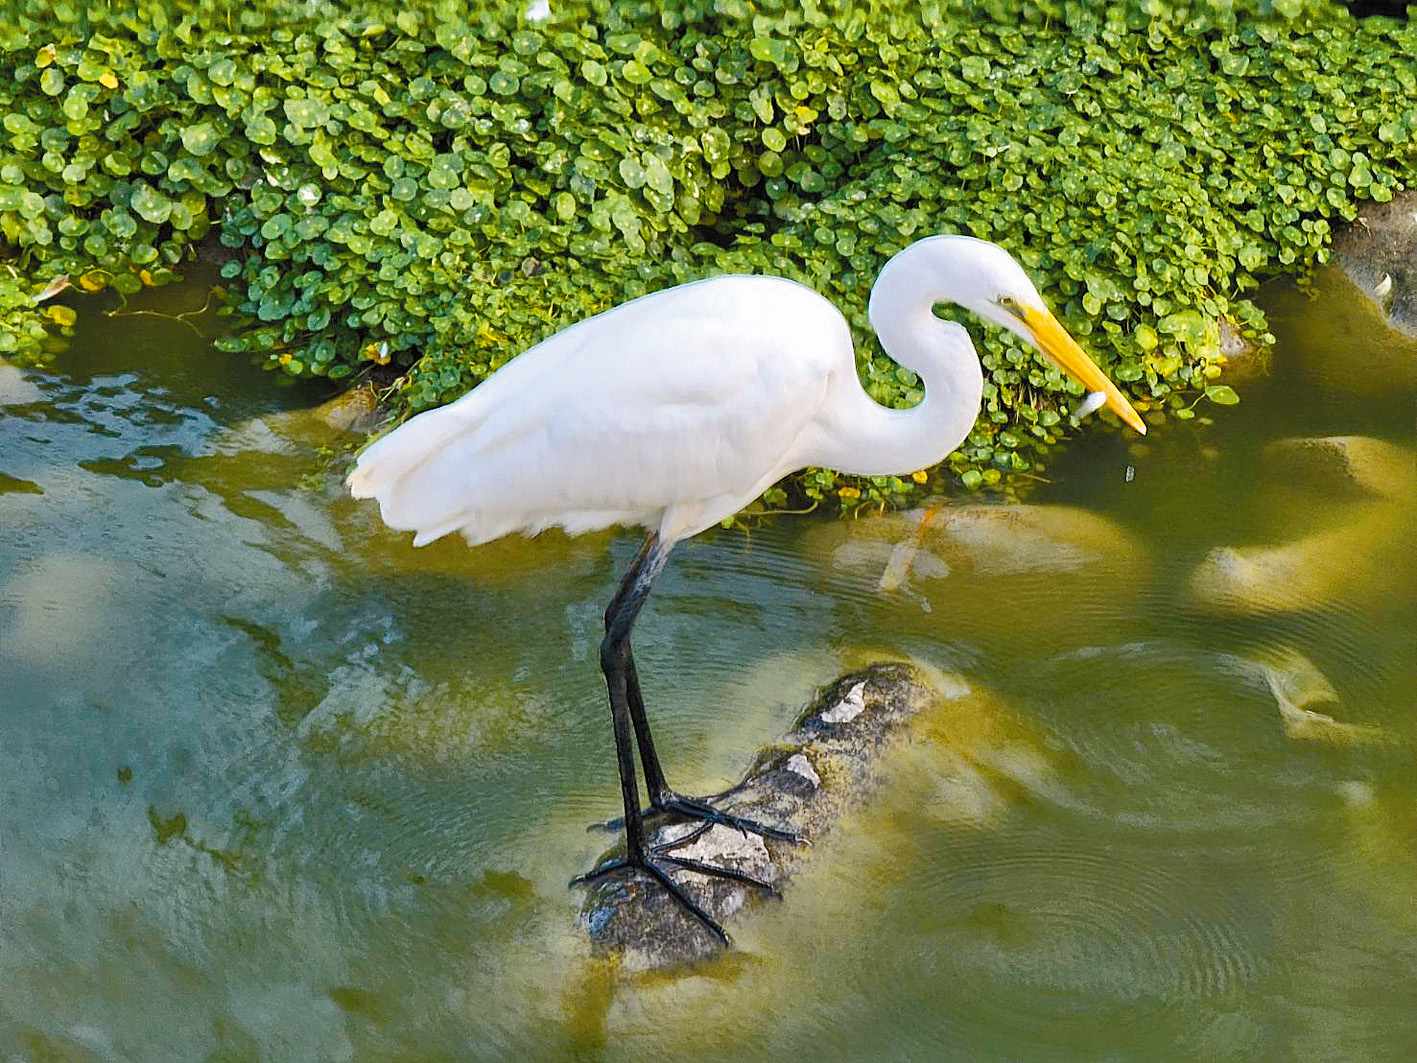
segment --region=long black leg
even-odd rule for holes
[[[627,643],[626,653],[627,667],[627,697],[630,716],[633,725],[646,787],[652,806],[660,809],[673,794],[668,786],[653,743],[632,653]]]
[[[627,630],[625,648],[626,696],[647,790],[652,804],[657,809],[672,792],[668,787],[652,740]],[[641,546],[625,578],[606,611],[604,619],[607,639],[615,619],[624,608],[635,583],[635,575],[646,563],[651,552],[656,549],[659,541],[657,535],[649,535]],[[654,574],[648,576],[652,580],[665,563],[661,559]],[[663,549],[666,557],[670,548]]]
[[[626,858],[602,865],[575,881],[587,882],[622,868],[639,868],[655,879],[687,910],[726,945],[729,939],[720,926],[685,893],[660,864],[670,864],[700,873],[761,886],[775,892],[771,885],[732,869],[718,868],[691,860],[647,851],[630,735],[633,726],[652,793],[678,798],[665,785],[650,736],[629,642],[630,631],[658,573],[662,570],[672,547],[651,534],[633,562],[606,613],[606,633],[601,645],[601,661],[609,696],[621,786],[626,837]],[[719,815],[704,805],[716,819]]]
[[[630,735],[632,725],[629,693],[633,668],[629,639],[631,629],[655,579],[666,563],[672,544],[664,545],[656,535],[650,535],[627,573],[607,613],[606,632],[601,645],[601,666],[606,680],[614,728],[617,758],[625,813],[627,852],[632,862],[642,862],[644,853],[643,829]]]
[[[627,628],[624,648],[627,702],[647,791],[653,814],[674,814],[721,824],[779,841],[800,842],[804,840],[797,834],[718,810],[709,803],[710,798],[692,798],[681,795],[669,787],[655,749],[629,641]],[[658,541],[657,536],[651,535],[640,548],[625,578],[605,613],[606,639],[610,637],[612,626],[628,605],[637,581],[637,574],[646,564]],[[625,821],[612,821],[602,825],[609,829],[619,829]],[[648,578],[651,582],[665,563],[661,560]],[[639,606],[635,605],[628,623],[633,624]],[[734,787],[713,797],[722,798],[738,788]],[[639,602],[649,593],[646,585]]]
[[[718,823],[779,841],[802,842],[802,838],[794,833],[718,810],[709,802],[728,796],[741,787],[736,786],[707,798],[692,798],[681,795],[669,787],[654,746],[631,649],[627,640],[625,649],[626,659],[626,690],[629,713],[633,726],[646,788],[654,815],[677,814],[689,818]],[[624,602],[627,584],[622,585],[606,614],[606,625],[608,633],[612,618]],[[624,826],[624,820],[612,820],[595,826],[617,831]],[[648,548],[648,541],[632,564],[632,569],[643,561]],[[676,844],[685,844],[688,839],[682,839]]]
[[[622,795],[626,841],[626,858],[598,867],[575,881],[588,882],[620,868],[639,868],[653,877],[682,905],[726,945],[728,940],[722,928],[696,903],[688,896],[666,871],[647,858],[632,747],[629,696],[630,677],[633,671],[629,642],[630,631],[656,576],[663,568],[673,544],[665,545],[652,534],[646,541],[626,575],[606,614],[606,633],[601,645],[601,663],[607,686],[612,717]]]
[[[631,652],[627,643],[627,691],[629,711],[634,730],[646,787],[654,814],[674,814],[724,825],[780,841],[801,842],[802,838],[796,834],[713,808],[708,799],[684,797],[668,786],[654,746]],[[738,787],[714,795],[714,800],[732,794]],[[685,844],[687,839],[681,839],[676,845]]]

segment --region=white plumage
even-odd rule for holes
[[[888,352],[922,376],[926,399],[911,411],[887,410],[869,399],[859,385],[849,330],[841,314],[819,294],[783,278],[725,275],[638,298],[568,328],[519,355],[458,401],[413,418],[363,452],[348,482],[355,497],[375,497],[388,526],[415,532],[415,546],[458,531],[473,545],[516,531],[531,534],[557,524],[573,534],[614,524],[642,525],[671,542],[694,534],[735,513],[786,473],[814,464],[864,474],[907,473],[939,462],[965,437],[978,413],[983,378],[966,331],[933,316],[933,303],[952,300],[1021,334],[1081,377],[1094,367],[1067,363],[1082,354],[1050,347],[1037,322],[1054,323],[1030,281],[1002,248],[970,238],[946,236],[923,240],[897,255],[883,271],[871,299],[871,320]],[[1135,413],[1109,396],[1109,405],[1141,429]]]
[[[412,419],[363,453],[349,482],[356,497],[376,497],[390,527],[415,531],[418,545],[457,530],[476,544],[512,531],[535,532],[556,524],[573,533],[618,523],[692,534],[731,514],[792,467],[793,449],[806,418],[779,416],[782,395],[798,395],[807,410],[819,405],[832,371],[849,363],[851,346],[845,323],[824,299],[798,284],[775,278],[729,276],[688,284],[641,298],[572,326],[523,353],[455,403]],[[804,354],[791,359],[772,355],[799,342]]]

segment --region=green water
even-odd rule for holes
[[[1188,578],[1214,546],[1286,540],[1345,520],[1344,502],[1270,484],[1258,450],[1277,436],[1362,432],[1411,446],[1411,390],[1352,395],[1306,377],[1301,352],[1336,343],[1305,303],[1279,297],[1279,372],[1208,427],[1180,427],[1142,445],[1098,434],[1059,461],[1038,502],[1084,506],[1117,525],[1130,553],[1118,566],[973,572],[925,551],[904,588],[884,594],[870,527],[798,518],[704,535],[678,549],[637,630],[637,656],[672,781],[687,791],[719,789],[785,727],[816,686],[875,655],[906,655],[987,689],[1007,714],[1015,760],[994,766],[988,806],[962,809],[927,746],[901,754],[882,793],[819,846],[786,897],[732,926],[739,951],[689,974],[635,979],[590,962],[568,881],[607,844],[584,825],[617,813],[611,738],[596,659],[601,611],[636,543],[629,534],[414,549],[341,493],[319,450],[348,444],[305,412],[325,395],[270,387],[273,379],[213,353],[190,327],[155,316],[97,319],[49,374],[0,369],[0,1057],[9,1060],[781,1060],[806,1051],[823,1060],[1392,1061],[1417,1055],[1417,805],[1413,553],[1400,549],[1379,586],[1337,580],[1333,599],[1278,613],[1219,613],[1196,605]],[[1337,697],[1312,708],[1367,731],[1288,735],[1257,661],[1278,648],[1311,663]],[[947,745],[955,720],[932,725]]]

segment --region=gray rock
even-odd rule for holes
[[[793,830],[813,842],[821,838],[849,812],[856,813],[869,801],[885,809],[909,808],[913,819],[956,830],[982,830],[996,826],[1020,799],[1067,803],[1067,788],[1059,783],[1065,768],[1029,719],[995,691],[958,674],[940,672],[927,663],[874,663],[831,684],[798,718],[788,736],[760,753],[741,786],[715,803],[724,810]],[[622,971],[664,970],[713,956],[721,947],[698,923],[639,873],[619,873],[590,890],[581,914],[595,955]],[[699,834],[696,824],[673,823],[660,827],[653,840],[667,842],[695,834],[676,854],[741,870],[783,889],[814,849],[750,836],[720,826]],[[730,926],[739,912],[776,902],[763,890],[685,871],[670,873],[720,923]]]
[[[1338,228],[1334,237],[1334,260],[1358,288],[1382,310],[1390,324],[1410,336],[1417,337],[1417,193],[1406,192],[1397,194],[1389,203],[1365,203],[1354,222]]]
[[[942,696],[917,669],[901,664],[878,664],[835,681],[804,711],[781,743],[760,753],[739,787],[715,803],[722,810],[794,831],[811,842],[825,834],[847,809],[863,800],[873,789],[876,755],[906,724]],[[611,875],[591,886],[581,913],[596,952],[618,955],[623,968],[640,970],[671,967],[717,954],[721,945],[660,888],[639,873]],[[716,825],[674,852],[681,856],[739,870],[782,887],[797,865],[811,855],[811,846],[767,840]],[[722,925],[744,908],[773,901],[763,889],[675,869],[674,879]],[[651,832],[650,844],[669,843],[694,831],[696,824],[669,823]]]
[[[1287,279],[1267,288],[1266,307],[1272,330],[1278,339],[1278,355],[1283,361],[1282,369],[1294,369],[1303,387],[1341,396],[1356,396],[1383,403],[1409,403],[1417,381],[1417,337],[1398,328],[1395,321],[1385,315],[1372,290],[1361,287],[1342,268],[1332,262],[1318,271],[1311,287],[1303,289]]]

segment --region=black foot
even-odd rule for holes
[[[655,805],[655,810],[687,819],[697,819],[708,825],[720,824],[747,833],[753,833],[770,839],[801,844],[808,844],[805,838],[793,832],[719,810],[705,800],[685,797],[672,793],[662,802]],[[681,839],[668,846],[672,847],[683,843],[686,839]]]
[[[615,859],[571,880],[570,886],[586,885],[608,874],[628,870],[640,869],[660,884],[684,908],[712,933],[725,946],[730,945],[730,939],[720,925],[675,882],[662,865],[666,864],[686,869],[700,874],[728,879],[763,889],[781,900],[781,894],[772,884],[740,871],[706,864],[696,860],[676,857],[661,850],[637,859],[626,857]]]
[[[711,798],[691,798],[672,793],[652,802],[652,806],[645,814],[646,821],[666,816],[702,821],[707,825],[721,824],[746,833],[754,833],[769,839],[800,844],[811,844],[799,834],[720,810],[709,803],[736,791],[741,785]],[[619,831],[624,825],[623,818],[590,825],[589,830]],[[668,844],[671,848],[698,837],[703,831],[697,832]]]

